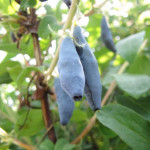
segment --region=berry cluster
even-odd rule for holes
[[[101,107],[101,95],[102,89],[98,67],[98,65],[95,57],[91,49],[85,39],[79,26],[75,26],[74,28],[73,35],[74,39],[73,40],[69,37],[65,37],[62,42],[61,44],[58,63],[59,78],[55,78],[55,88],[60,119],[60,123],[64,125],[66,125],[69,121],[72,115],[74,108],[74,101],[78,101],[82,99],[82,98],[84,94],[86,98],[91,108],[91,109],[95,111],[100,109]]]

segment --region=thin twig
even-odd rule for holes
[[[18,140],[14,138],[4,130],[1,128],[0,129],[0,138],[1,138],[3,142],[11,142],[16,145],[27,150],[35,150],[35,147],[31,146],[33,145],[29,145],[25,143],[23,143],[23,142]]]
[[[14,143],[14,144],[27,150],[35,150],[35,147],[34,147],[30,145],[28,145],[18,140],[14,139],[12,139],[12,143]]]
[[[45,125],[47,129],[48,130],[48,128],[52,125],[53,125],[51,112],[49,108],[48,95],[46,92],[45,93],[42,99],[41,98],[41,103],[43,115]],[[49,139],[53,142],[55,143],[56,141],[56,137],[54,127],[52,127],[52,129],[48,131],[48,134]]]
[[[37,66],[43,65],[42,64],[42,60],[41,51],[39,43],[38,35],[39,34],[35,33],[30,34],[32,35],[34,47],[34,52],[36,60]],[[30,9],[30,13],[32,20],[32,21],[36,21],[36,17],[37,18],[35,9],[31,8]]]
[[[38,84],[37,88],[39,88],[41,93],[42,94],[43,94],[40,99],[41,100],[41,104],[42,110],[44,121],[46,128],[47,128],[53,124],[52,119],[52,117],[51,112],[49,108],[48,95],[45,85],[46,84],[41,84],[41,80],[42,76],[39,72],[39,81],[37,81],[37,86]],[[42,60],[40,48],[38,36],[38,34],[34,33],[32,33],[32,35],[34,46],[34,50],[37,66],[43,65],[42,64]],[[51,128],[53,129],[48,132],[48,136],[51,141],[55,143],[56,141],[56,137],[54,127]],[[31,7],[30,12],[34,20],[36,20],[36,18],[35,9],[32,9]]]
[[[37,74],[37,72],[35,72],[32,78],[31,78],[29,83],[27,87],[26,100],[26,102],[25,102],[27,106],[31,107],[30,106],[29,99],[29,89],[32,82]]]
[[[85,16],[89,16],[93,15],[96,11],[96,9],[98,9],[99,7],[99,9],[103,7],[105,4],[105,3],[109,1],[110,0],[105,0],[105,1],[98,5],[96,5],[94,4],[92,9],[83,15]]]
[[[20,131],[25,125],[30,111],[30,107],[28,107],[28,109],[23,123],[19,128]]]
[[[47,135],[50,130],[52,129],[53,125],[52,123],[47,129],[45,133],[41,139],[38,143],[37,146],[38,146],[43,142]]]
[[[34,73],[34,74],[29,83],[27,87],[27,92],[25,102],[28,107],[27,113],[23,124],[20,126],[19,130],[21,130],[24,126],[27,120],[30,110],[31,107],[29,101],[29,88],[31,84],[37,73],[38,72]]]
[[[71,142],[71,144],[76,144],[80,142],[81,139],[82,141],[82,139],[91,129],[94,125],[96,121],[96,112],[92,118],[91,118],[90,122],[81,133],[78,137]],[[116,83],[117,82],[113,81],[112,82],[104,97],[102,101],[101,106],[104,106],[106,103],[109,97],[115,88],[116,87]],[[118,74],[120,74],[127,68],[128,64],[128,62],[125,62],[121,67],[118,72]]]
[[[114,81],[113,80],[109,88],[102,101],[102,104],[100,105],[104,106],[106,103],[109,97],[114,90],[116,86],[116,82]],[[119,74],[123,73],[123,72],[129,64],[128,62],[125,62],[119,70],[118,73]]]
[[[41,90],[41,94],[42,94],[44,95],[40,98],[41,102],[42,111],[45,125],[47,129],[52,123],[52,117],[51,113],[49,109],[48,96],[47,91],[45,89],[44,85],[41,85],[40,80],[37,80],[37,83],[38,87],[37,87],[38,89],[40,85],[41,87],[40,86]],[[40,47],[39,43],[38,34],[36,33],[32,33],[33,42],[34,46],[34,50],[36,62],[37,66],[43,65],[42,64],[42,60]],[[48,132],[49,139],[53,142],[55,143],[56,141],[55,131],[53,127],[52,130]],[[35,9],[31,8],[30,11],[30,13],[32,17],[32,19],[36,20],[36,18]],[[39,79],[41,78],[41,74],[39,72],[38,77],[39,75]]]
[[[140,50],[137,52],[140,53],[142,51],[148,42],[148,39],[145,39],[141,46]]]
[[[38,66],[42,65],[42,61],[41,52],[38,39],[38,34],[34,33],[32,33],[33,42],[34,46],[34,51],[37,65]]]

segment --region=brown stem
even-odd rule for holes
[[[39,72],[39,77],[37,81],[37,86],[38,84],[37,88],[39,88],[42,96],[41,96],[40,100],[41,98],[41,104],[43,116],[45,125],[47,130],[48,130],[49,127],[53,124],[51,114],[49,107],[48,97],[47,86],[45,84],[41,84],[41,78],[42,76]],[[38,37],[38,34],[36,33],[32,33],[33,42],[34,46],[34,50],[36,62],[37,66],[38,66],[42,65],[42,60],[40,48]],[[52,127],[52,129],[48,131],[48,136],[51,141],[55,143],[56,141],[56,137],[54,127]],[[36,21],[36,18],[35,9],[32,9],[31,7],[30,12],[32,20]]]
[[[25,100],[26,105],[30,107],[29,96],[29,89],[32,82],[37,74],[37,72],[35,72],[32,78],[31,78],[29,83],[27,87],[26,99]]]
[[[45,91],[45,93],[42,99],[41,100],[42,109],[43,113],[44,122],[47,129],[47,131],[52,124],[53,124],[51,116],[52,116],[51,113],[50,109],[49,108],[48,95]],[[54,127],[52,127],[51,130],[48,131],[48,136],[50,140],[54,143],[56,142],[56,137]]]
[[[7,143],[11,142],[16,145],[27,150],[35,150],[35,147],[31,146],[33,145],[29,145],[25,143],[23,143],[23,142],[16,139],[9,134],[4,130],[1,128],[0,137],[1,138],[3,142],[7,142]]]
[[[96,10],[92,9],[91,10],[84,14],[84,16],[89,16],[95,13],[95,11]]]
[[[52,129],[53,125],[52,123],[51,125],[48,129],[47,127],[47,130],[41,139],[38,143],[37,146],[41,144],[44,140],[46,137],[49,131]]]
[[[71,142],[71,144],[75,144],[79,143],[82,139],[84,136],[85,138],[85,136],[91,129],[94,125],[96,121],[96,114],[94,114],[94,115],[91,119],[89,123],[81,133],[78,137]]]
[[[30,35],[32,35],[34,47],[34,51],[37,65],[38,66],[42,65],[42,60],[40,47],[38,38],[38,34],[37,33],[33,33]],[[36,11],[35,9],[31,8],[30,9],[31,22],[34,22],[32,23],[36,22],[38,24],[37,20]]]
[[[96,112],[93,117],[91,119],[89,123],[77,138],[72,141],[71,144],[75,144],[79,143],[82,138],[86,136],[87,133],[88,135],[88,133],[92,128],[94,125],[96,121]],[[116,83],[117,82],[113,81],[112,82],[104,97],[102,101],[101,106],[104,106],[106,103],[109,97],[115,88],[116,87]],[[127,68],[128,64],[128,62],[125,62],[121,67],[118,72],[118,74],[120,74]]]
[[[19,4],[20,4],[21,0],[14,0]]]
[[[23,148],[27,150],[35,150],[35,147],[34,147],[30,145],[28,145],[22,142],[15,139],[12,139],[12,141],[15,145],[19,145],[18,146]]]
[[[32,33],[33,42],[34,46],[34,52],[36,60],[36,62],[37,66],[43,65],[42,64],[42,60],[40,47],[38,38],[38,34],[34,33]]]
[[[93,8],[91,10],[84,14],[84,16],[89,16],[93,15],[96,11],[96,9],[99,9],[104,6],[105,3],[109,1],[110,0],[105,0],[105,1],[101,3],[102,4],[95,6],[97,5],[93,5]]]

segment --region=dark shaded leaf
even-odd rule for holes
[[[71,144],[66,144],[63,148],[63,150],[73,150],[75,147],[75,145]]]
[[[3,84],[6,83],[4,84],[12,82],[12,80],[8,72],[6,72],[1,75],[0,76],[0,84]]]
[[[38,149],[39,150],[54,150],[54,143],[53,145],[52,141],[48,140],[45,140],[45,141],[41,143]]]
[[[62,138],[63,139],[59,139],[55,145],[55,146],[54,150],[60,150],[64,148],[66,144],[68,144],[67,140]]]
[[[150,96],[145,98],[143,98],[136,100],[130,97],[124,96],[118,96],[117,99],[118,102],[124,106],[128,107],[132,109],[138,113],[142,116],[147,120],[150,121]]]

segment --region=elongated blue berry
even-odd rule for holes
[[[82,65],[79,57],[76,50],[73,42],[71,38],[67,37],[65,37],[61,44],[59,56],[58,65],[58,69],[60,76],[60,80],[61,86],[68,95],[73,99],[77,101],[81,100],[84,92],[85,80],[85,78]]]
[[[104,16],[103,17],[101,23],[101,36],[102,40],[106,47],[107,48],[115,53],[116,53],[117,49],[116,51],[115,45],[113,41],[112,35],[110,30],[107,24],[107,22]]]
[[[64,0],[62,1],[66,4],[69,9],[70,9],[70,8],[72,1],[73,0]]]
[[[101,93],[102,89],[101,84],[97,61],[91,49],[87,43],[83,35],[80,27],[79,26],[75,26],[74,28],[73,35],[76,44],[76,48],[78,53],[80,57],[81,63],[82,63],[85,75],[85,88],[84,90],[86,98],[90,106],[94,111],[100,109],[101,107]]]
[[[74,102],[64,91],[61,87],[60,83],[60,79],[59,78],[55,78],[54,84],[55,88],[56,95],[57,99],[58,108],[60,120],[60,123],[63,125],[69,124],[68,123],[72,115],[74,108]]]
[[[48,1],[46,0],[39,0],[42,2]]]

